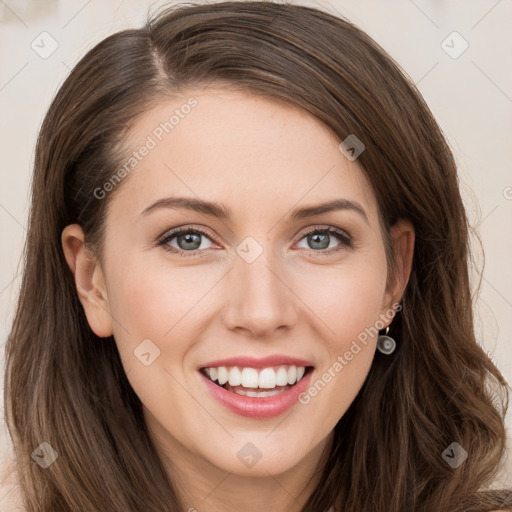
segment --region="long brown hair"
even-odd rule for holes
[[[63,227],[76,222],[83,227],[87,243],[100,259],[106,207],[113,193],[99,201],[93,191],[105,184],[123,162],[125,135],[141,113],[172,92],[211,83],[239,89],[303,109],[320,120],[342,140],[354,133],[366,146],[359,160],[376,194],[385,235],[396,220],[404,217],[414,224],[416,240],[410,280],[389,333],[399,345],[392,357],[376,353],[368,378],[352,404],[336,426],[333,446],[319,483],[303,510],[307,512],[321,512],[334,505],[344,512],[447,512],[503,508],[512,501],[510,490],[484,492],[496,474],[505,451],[504,417],[508,403],[508,384],[475,339],[469,273],[469,235],[471,231],[458,188],[456,163],[438,125],[418,91],[398,66],[369,36],[346,20],[312,7],[263,1],[230,1],[218,3],[175,5],[153,16],[142,29],[123,30],[104,39],[81,59],[57,93],[44,120],[37,143],[23,280],[13,326],[6,346],[5,413],[13,443],[20,484],[27,511],[56,512],[74,511],[143,512],[181,511],[185,508],[163,467],[143,421],[141,403],[127,380],[113,339],[99,339],[89,327],[59,242]],[[57,460],[43,471],[30,455],[44,441],[58,452]],[[455,441],[470,455],[458,468],[452,468],[440,455]]]

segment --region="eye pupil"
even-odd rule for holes
[[[176,240],[179,247],[184,250],[189,249],[196,250],[201,244],[201,235],[192,233],[188,233],[186,234],[177,236]],[[185,242],[185,246],[180,242],[184,240]],[[188,245],[188,244],[192,244],[192,247]]]
[[[315,233],[315,234],[309,236],[310,242],[314,245],[318,243],[321,245],[319,246],[315,246],[312,248],[319,249],[323,249],[328,248],[329,244],[329,236],[330,235],[326,234]]]
[[[163,245],[168,251],[181,253],[181,255],[194,255],[201,254],[205,250],[200,248],[202,244],[202,238],[211,239],[211,236],[198,229],[182,229],[180,230],[175,230],[160,240],[159,245]],[[349,235],[345,235],[337,230],[331,229],[322,229],[318,228],[303,235],[302,240],[307,240],[310,249],[318,253],[329,254],[335,251],[350,248],[352,247],[351,241]],[[339,246],[328,251],[330,244],[331,238],[335,238],[340,242]],[[178,246],[173,249],[172,240]]]

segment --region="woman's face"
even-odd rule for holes
[[[237,474],[276,475],[302,463],[323,446],[360,389],[370,368],[376,347],[375,330],[392,322],[391,308],[400,299],[408,277],[414,237],[410,223],[399,222],[392,231],[395,248],[405,261],[395,280],[388,274],[382,235],[379,228],[376,199],[357,161],[349,161],[339,149],[340,141],[311,116],[299,110],[247,94],[220,89],[207,89],[159,104],[136,123],[129,134],[129,153],[121,183],[101,190],[116,189],[108,208],[102,267],[81,265],[82,251],[75,250],[77,275],[95,299],[81,298],[92,330],[100,336],[114,335],[127,377],[143,404],[145,418],[156,442],[170,458],[188,459]],[[234,383],[230,391],[211,381],[216,377]],[[69,262],[72,231],[62,237]],[[344,208],[317,208],[337,200]],[[256,388],[273,396],[255,398]],[[290,386],[302,372],[306,373],[298,383]],[[177,228],[184,230],[180,235],[170,233]]]

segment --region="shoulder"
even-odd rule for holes
[[[24,512],[26,508],[24,508],[16,479],[15,468],[12,460],[3,460],[0,469],[0,510],[3,512]]]

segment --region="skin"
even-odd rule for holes
[[[303,111],[245,93],[208,88],[162,102],[133,125],[127,143],[131,151],[141,146],[154,129],[192,95],[199,103],[139,164],[116,189],[107,214],[103,266],[86,247],[80,225],[67,225],[62,234],[62,245],[91,329],[100,337],[114,336],[129,381],[142,402],[148,427],[171,477],[175,479],[185,506],[206,512],[246,510],[251,511],[299,512],[318,481],[314,473],[323,463],[333,440],[333,429],[359,391],[367,375],[376,350],[376,336],[370,336],[366,345],[308,404],[298,404],[274,419],[253,419],[237,415],[224,408],[204,389],[197,369],[209,361],[232,356],[286,354],[312,361],[315,367],[312,384],[348,350],[358,335],[384,316],[390,324],[389,310],[401,299],[410,274],[415,234],[410,222],[400,219],[390,231],[399,265],[395,276],[388,273],[375,196],[357,160],[351,162],[337,149],[340,142],[323,124]],[[202,213],[178,209],[158,209],[145,216],[140,213],[158,199],[178,195],[222,203],[232,211],[231,219],[220,220]],[[187,244],[175,238],[167,243],[182,254],[168,252],[156,243],[157,238],[176,226],[207,228],[213,236],[200,238],[202,255],[186,256]],[[287,217],[292,209],[340,198],[354,200],[365,209],[368,223],[354,210],[338,210],[294,221]],[[333,234],[327,250],[307,238],[308,229],[336,227],[352,236],[353,247],[347,247]],[[146,367],[133,354],[143,339],[149,339],[160,349],[160,356]],[[249,235],[261,245],[262,254],[250,264],[237,254],[236,247]],[[249,441],[261,451],[262,458],[249,469],[238,459],[237,452]],[[337,246],[339,251],[324,254]]]

